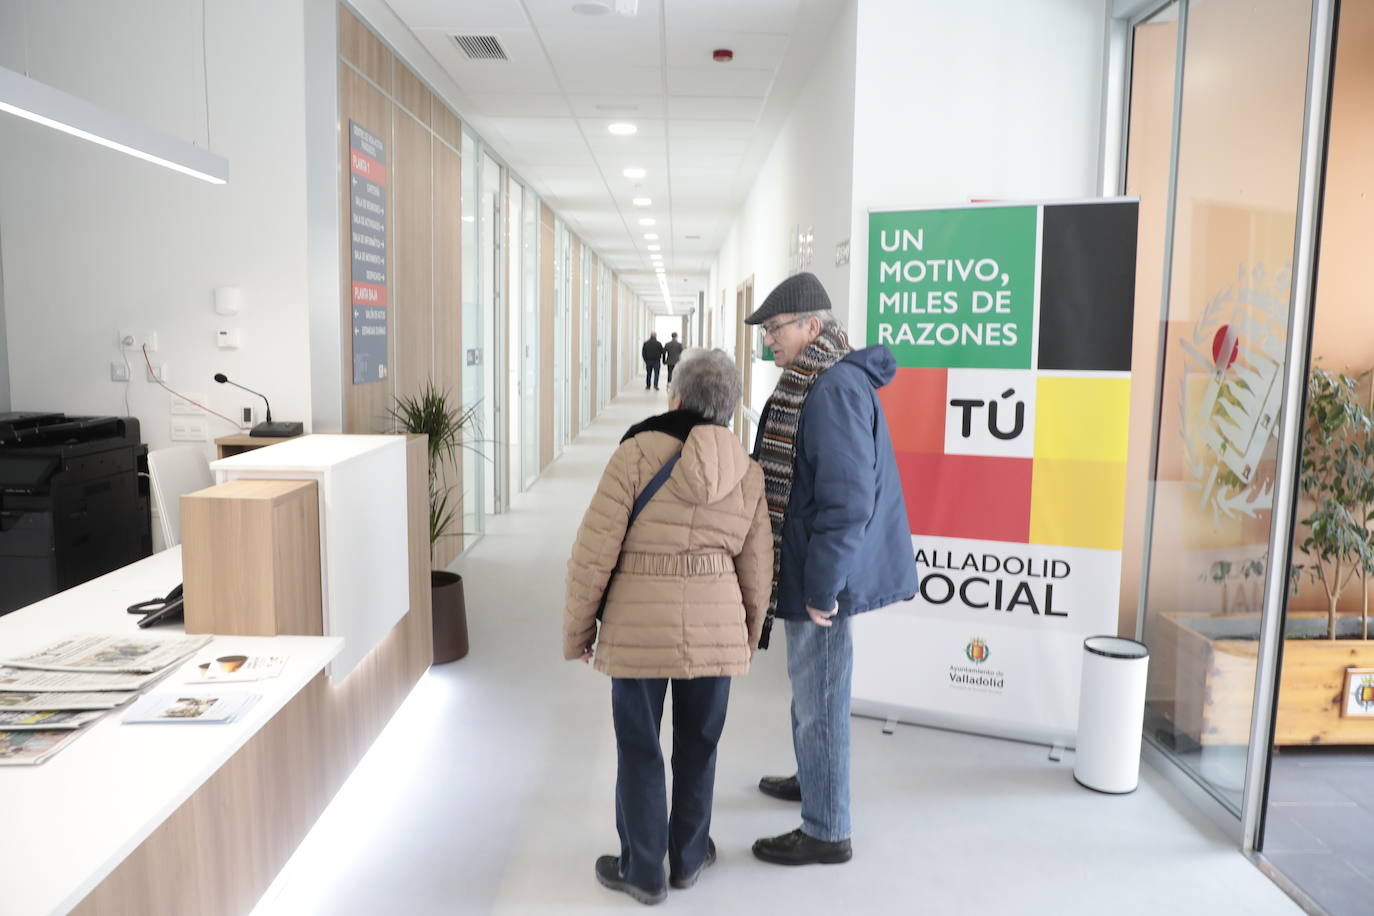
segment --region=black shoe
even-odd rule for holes
[[[765,776],[759,781],[759,788],[763,793],[772,797],[788,801],[800,802],[802,798],[797,775],[787,777]]]
[[[780,836],[761,839],[753,844],[753,854],[763,861],[781,865],[836,864],[847,862],[853,857],[850,839],[833,842],[818,840],[798,829]]]
[[[653,891],[641,888],[622,878],[620,874],[618,856],[605,855],[596,859],[595,872],[599,883],[611,890],[623,892],[642,904],[653,905],[662,902],[667,896],[666,888]]]
[[[669,876],[669,885],[676,889],[687,889],[693,887],[703,871],[715,863],[717,859],[717,851],[713,840],[708,837],[708,849],[706,859],[696,872],[686,878],[673,875]]]

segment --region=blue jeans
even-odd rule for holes
[[[645,890],[656,891],[666,887],[663,862],[666,853],[672,874],[689,877],[700,869],[707,858],[717,747],[725,721],[730,684],[728,676],[672,680],[673,705],[672,810],[668,812],[660,734],[663,706],[669,679],[612,678],[612,710],[617,742],[616,822],[621,844],[620,877]]]
[[[852,633],[849,618],[837,615],[831,627],[818,626],[811,621],[784,620],[787,643],[787,665],[793,693],[791,711],[794,749],[798,766],[798,780],[802,796],[802,831],[815,839],[833,842],[851,837],[850,804],[850,714],[853,655]]]

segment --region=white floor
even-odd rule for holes
[[[607,679],[583,665],[560,660],[560,621],[564,566],[574,532],[609,454],[628,425],[665,408],[665,395],[626,392],[507,513],[489,520],[487,536],[458,564],[465,582],[472,654],[427,673],[254,912],[256,916],[375,914],[597,913],[635,910],[641,905],[597,885],[591,868],[597,854],[617,852],[613,805],[615,759]],[[1294,913],[1300,910],[1147,766],[1138,792],[1122,797],[1099,796],[1074,784],[1069,763],[1051,763],[1042,747],[906,726],[885,737],[878,721],[854,720],[854,861],[845,865],[787,869],[758,862],[749,851],[753,839],[797,827],[797,807],[762,796],[754,787],[759,775],[791,771],[784,647],[760,655],[751,676],[736,680],[718,766],[713,832],[721,858],[691,891],[671,891],[662,909],[685,913],[1177,914]]]

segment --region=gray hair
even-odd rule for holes
[[[741,398],[742,383],[739,372],[732,358],[722,349],[693,348],[684,352],[674,374],[672,393],[680,399],[682,408],[698,413],[712,423],[723,426],[728,425]]]
[[[794,316],[794,320],[802,321],[813,317],[819,320],[822,332],[839,328],[839,322],[831,309],[814,311],[797,313]]]

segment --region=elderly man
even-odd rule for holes
[[[834,317],[827,294],[816,276],[803,272],[782,282],[745,322],[761,326],[782,375],[762,414],[754,455],[764,470],[775,547],[774,578],[769,612],[785,621],[796,776],[762,778],[759,789],[773,797],[801,801],[801,828],[789,833],[756,841],[753,854],[767,862],[788,865],[844,863],[852,858],[850,808],[850,693],[853,663],[852,616],[914,597],[918,581],[906,511],[892,444],[876,391],[895,376],[895,358],[882,346],[853,351]]]

